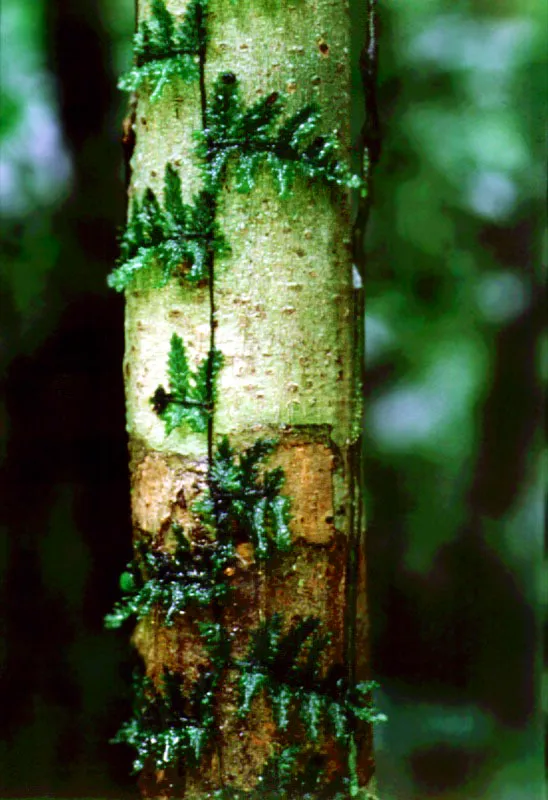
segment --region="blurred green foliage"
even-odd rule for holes
[[[97,572],[105,537],[113,535],[103,502],[108,498],[117,531],[124,530],[127,500],[119,506],[111,491],[128,492],[118,453],[124,442],[112,436],[108,415],[122,400],[121,386],[111,380],[120,370],[120,337],[110,337],[106,279],[116,251],[116,227],[122,223],[125,205],[119,134],[124,107],[114,88],[119,72],[130,64],[134,1],[67,4],[60,0],[4,0],[0,15],[0,274],[2,403],[0,409],[0,480],[2,484],[0,584],[2,588],[2,748],[0,772],[3,796],[124,796],[130,758],[120,766],[110,763],[108,739],[114,734],[124,709],[126,642],[105,636],[100,619],[115,597],[105,600],[106,577]],[[85,104],[95,118],[87,136],[78,138],[78,117],[86,125]],[[87,81],[84,65],[94,72],[95,82]],[[98,42],[104,42],[104,60],[101,64]],[[123,414],[115,424],[123,429]]]
[[[544,135],[547,9],[541,2],[498,2],[398,1],[380,3],[379,104],[382,133],[382,156],[374,177],[373,202],[366,244],[366,387],[365,454],[372,598],[373,654],[390,724],[378,733],[379,785],[387,797],[486,798],[538,796],[542,779],[539,691],[538,609],[542,559],[542,383],[547,381],[539,348],[540,300],[545,275],[542,266],[542,210],[545,192]],[[463,724],[456,730],[443,722],[459,713]]]
[[[499,333],[532,309],[538,278],[539,241],[533,223],[544,193],[541,145],[538,127],[546,100],[542,79],[545,41],[542,4],[491,4],[424,2],[381,4],[380,96],[384,151],[375,179],[373,209],[367,247],[367,286],[366,357],[369,370],[391,376],[375,385],[369,404],[366,434],[380,457],[401,465],[408,494],[413,496],[413,508],[405,523],[408,539],[405,556],[409,570],[428,571],[440,546],[457,536],[480,444],[481,408],[492,387]]]
[[[51,213],[47,209],[52,200],[61,197],[70,179],[70,164],[63,145],[55,108],[55,86],[45,64],[43,39],[45,25],[43,4],[30,2],[7,2],[3,5],[0,56],[0,104],[2,111],[0,130],[0,203],[3,258],[0,276],[2,291],[11,296],[14,313],[22,324],[39,305],[47,275],[54,265],[58,249],[51,227]],[[25,218],[30,214],[34,215],[32,221]]]
[[[53,71],[51,19],[57,3],[46,0],[5,0],[2,5],[2,21],[0,47],[0,106],[2,111],[0,126],[0,288],[3,298],[3,317],[6,345],[2,354],[3,364],[19,352],[31,352],[52,329],[62,308],[66,289],[82,293],[91,284],[95,289],[103,285],[103,270],[96,264],[95,275],[74,269],[75,281],[60,268],[61,245],[72,248],[74,263],[87,260],[75,235],[60,230],[64,207],[78,191],[77,178],[74,173],[74,145],[68,138],[61,119],[58,76]],[[133,0],[119,0],[114,4],[103,1],[94,10],[109,45],[107,68],[115,79],[118,72],[130,63],[134,5]],[[109,146],[116,142],[123,109],[122,99],[117,97],[117,108],[108,110],[114,117],[98,147],[108,160]],[[111,223],[116,211],[105,197],[104,201]]]

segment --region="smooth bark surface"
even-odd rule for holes
[[[240,450],[264,436],[277,437],[278,447],[266,466],[283,466],[286,478],[283,493],[291,498],[293,550],[274,564],[259,568],[250,546],[239,545],[240,560],[231,578],[234,590],[223,612],[223,623],[233,635],[233,659],[245,656],[250,630],[274,612],[283,612],[285,623],[314,614],[332,636],[326,664],[341,663],[353,673],[358,651],[361,674],[366,662],[366,620],[361,501],[357,458],[361,410],[356,330],[361,330],[352,278],[350,210],[347,192],[298,178],[291,198],[279,199],[266,167],[249,195],[234,191],[230,167],[219,201],[218,222],[231,247],[230,255],[214,260],[214,286],[189,287],[174,279],[163,289],[153,288],[154,275],[141,275],[126,293],[126,355],[124,364],[131,457],[133,518],[137,538],[149,533],[156,548],[171,548],[171,525],[178,522],[190,539],[199,527],[191,504],[206,488],[209,437],[180,428],[168,435],[149,401],[159,384],[165,384],[169,342],[175,331],[182,339],[194,367],[210,349],[213,320],[215,345],[224,356],[213,417],[213,441],[228,433],[232,446]],[[205,65],[205,86],[207,93],[218,74],[230,71],[237,76],[246,104],[275,91],[286,93],[288,114],[314,100],[322,112],[321,133],[338,129],[343,160],[349,152],[349,16],[346,2],[339,0],[257,0],[253,3],[210,0],[207,22],[209,37]],[[213,753],[197,770],[143,776],[142,787],[146,796],[200,798],[228,783],[244,790],[255,786],[265,761],[288,736],[277,734],[267,702],[256,697],[250,717],[242,721],[236,713],[236,674],[229,669],[217,697],[218,728]],[[160,196],[166,161],[180,170],[185,203],[201,188],[193,133],[203,127],[200,85],[180,83],[168,87],[154,105],[142,93],[138,101],[131,195],[151,186]],[[188,610],[171,630],[164,627],[159,613],[139,623],[133,638],[151,677],[157,682],[164,666],[184,674],[188,689],[208,659],[196,628],[196,619],[207,619],[209,612]],[[345,754],[329,734],[321,734],[320,748],[328,757],[328,777],[344,769]],[[360,747],[359,772],[364,784],[371,774],[369,734],[365,730]],[[185,2],[167,2],[170,12],[184,16]],[[149,11],[143,2],[138,11],[142,19]],[[305,733],[297,730],[297,738],[307,747]],[[355,642],[359,606],[359,642]]]

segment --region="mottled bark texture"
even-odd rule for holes
[[[133,518],[136,538],[148,536],[155,547],[169,550],[171,523],[180,523],[190,539],[199,527],[191,506],[207,485],[208,435],[192,433],[183,426],[167,435],[149,400],[160,383],[166,385],[166,365],[171,336],[175,331],[183,340],[193,367],[206,356],[211,344],[211,323],[215,325],[215,345],[224,356],[213,417],[213,441],[227,433],[232,446],[240,450],[262,436],[276,437],[279,445],[266,466],[282,466],[286,477],[283,493],[291,498],[293,551],[262,568],[256,563],[251,545],[239,544],[240,557],[230,579],[235,588],[221,614],[224,625],[233,635],[233,659],[245,656],[250,630],[275,611],[283,611],[286,628],[293,619],[316,615],[332,636],[325,665],[335,662],[364,678],[367,641],[361,502],[357,464],[361,388],[358,381],[356,297],[352,286],[351,225],[348,191],[298,178],[291,198],[279,199],[266,167],[251,194],[237,194],[231,185],[230,168],[218,204],[218,223],[231,247],[231,254],[214,263],[214,286],[187,286],[174,278],[164,289],[153,288],[153,276],[139,275],[127,292],[125,377],[131,458]],[[235,73],[246,104],[275,91],[286,94],[288,115],[313,101],[321,108],[320,134],[338,130],[342,160],[349,156],[349,18],[346,0],[210,0],[207,17],[208,41],[205,64],[206,93],[219,73]],[[218,723],[214,747],[198,769],[142,775],[145,796],[203,798],[227,783],[245,790],[255,786],[265,761],[288,736],[277,734],[268,703],[260,696],[253,701],[252,714],[244,721],[236,715],[237,677],[229,668],[218,693],[216,708]],[[152,104],[144,91],[138,97],[130,195],[151,187],[161,197],[165,163],[170,162],[180,170],[184,201],[190,203],[201,181],[193,134],[203,126],[200,85],[176,81]],[[159,613],[139,622],[133,639],[153,680],[157,681],[165,665],[183,674],[189,688],[208,658],[196,627],[197,619],[208,619],[208,612],[188,610],[172,628],[164,628]],[[328,757],[327,777],[343,770],[347,755],[330,735],[322,734],[319,747]],[[361,735],[358,772],[364,784],[371,774],[370,739],[367,729]],[[166,7],[180,19],[185,15],[186,0],[171,0]],[[305,731],[291,730],[292,739],[306,743]],[[139,2],[140,19],[150,13],[146,3]]]

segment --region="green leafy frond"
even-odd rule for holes
[[[127,572],[123,573],[120,582],[124,597],[104,620],[107,628],[117,628],[130,617],[140,619],[148,615],[156,605],[165,613],[165,625],[173,625],[178,614],[190,605],[204,607],[226,596],[229,589],[225,571],[234,561],[234,549],[229,541],[224,543],[212,541],[190,544],[184,534],[182,528],[173,526],[173,531],[176,538],[176,550],[172,553],[141,547],[135,559],[127,567]]]
[[[193,205],[183,204],[180,175],[169,162],[165,168],[163,207],[151,188],[147,188],[141,199],[133,197],[126,228],[120,239],[120,256],[116,267],[108,278],[108,285],[120,292],[131,284],[137,272],[148,269],[155,263],[161,268],[160,286],[164,286],[174,275],[189,283],[198,283],[208,279],[208,253],[215,253],[220,256],[229,251],[215,221],[213,197],[205,191],[195,195]]]
[[[194,373],[190,368],[182,339],[174,333],[171,339],[168,363],[169,392],[159,385],[151,400],[155,412],[165,424],[166,436],[185,423],[195,433],[205,433],[215,396],[215,382],[223,363],[222,354],[216,350],[210,351]]]
[[[165,623],[172,625],[178,613],[191,604],[205,606],[224,597],[230,589],[229,570],[236,562],[236,535],[255,544],[258,561],[287,550],[291,544],[289,529],[289,500],[278,495],[283,482],[283,472],[279,469],[260,471],[264,460],[274,447],[274,441],[260,440],[237,457],[225,436],[219,443],[208,478],[208,490],[193,508],[201,523],[206,537],[203,542],[190,544],[180,527],[173,526],[177,546],[173,553],[148,549],[144,544],[139,547],[135,559],[128,565],[120,580],[123,597],[105,619],[107,628],[117,628],[131,616],[141,620],[157,605],[166,613]],[[218,355],[202,363],[197,375],[190,370],[182,340],[175,333],[172,338],[168,364],[170,393],[160,386],[153,397],[168,429],[177,421],[203,424],[206,408],[208,363],[213,382],[222,362]],[[274,616],[269,627],[260,629],[256,636],[257,661],[273,650],[276,626],[280,634],[281,620]],[[293,652],[287,635],[284,639],[287,652]],[[262,509],[260,525],[255,512],[257,506]]]
[[[150,18],[141,21],[134,39],[134,66],[119,80],[119,89],[130,92],[136,91],[145,84],[150,88],[150,97],[153,102],[160,97],[164,88],[177,77],[187,82],[199,79],[199,55],[206,42],[205,19],[207,0],[191,0],[188,6],[183,20],[179,23],[168,11],[163,0],[152,0]]]
[[[370,702],[370,696],[373,689],[379,688],[379,684],[375,681],[359,682],[350,693],[349,705],[355,718],[368,723],[373,723],[386,722],[388,718],[384,713],[378,711]]]
[[[223,365],[224,360],[221,352],[215,349],[209,352],[205,359],[201,362],[197,369],[194,379],[194,388],[191,388],[191,396],[196,402],[200,402],[202,398],[207,398],[210,405],[214,404],[216,399],[216,379],[219,372]]]
[[[240,694],[239,713],[242,718],[249,714],[252,702],[254,698],[262,689],[268,685],[268,676],[260,672],[256,669],[251,669],[247,670],[244,668],[241,673],[239,681]]]
[[[297,175],[351,188],[363,189],[363,183],[359,176],[352,174],[347,166],[337,158],[338,142],[335,134],[315,135],[320,119],[318,108],[310,104],[277,126],[283,113],[285,100],[276,91],[247,108],[242,104],[237,77],[232,73],[224,73],[216,79],[213,89],[213,97],[207,110],[207,126],[197,136],[199,142],[198,151],[204,162],[206,188],[214,195],[219,191],[229,160],[234,161],[236,190],[247,193],[254,187],[260,165],[267,162],[272,172],[280,196],[289,195]]]
[[[190,378],[191,372],[189,367],[185,349],[181,338],[174,333],[171,338],[170,347],[170,351],[168,357],[168,373],[170,389],[175,399],[182,401],[185,400],[190,388]]]
[[[253,544],[256,561],[266,561],[278,552],[287,552],[291,546],[291,536],[289,528],[290,514],[290,500],[279,494],[283,481],[283,470],[277,469],[268,471],[262,468],[264,460],[273,450],[275,443],[269,440],[260,440],[238,456],[232,449],[225,436],[218,445],[210,470],[208,494],[196,506],[205,524],[214,528],[220,541],[231,540],[234,535]]]
[[[285,684],[279,684],[275,691],[270,693],[270,697],[274,720],[279,731],[286,731],[289,724],[289,716],[294,696],[292,688]]]
[[[348,800],[350,781],[347,776],[337,776],[329,781],[325,780],[325,759],[321,755],[315,754],[303,757],[299,746],[288,746],[271,756],[267,761],[255,788],[245,791],[227,786],[213,794],[216,800],[278,800],[282,797],[288,800]]]
[[[301,718],[310,738],[314,743],[318,739],[322,717],[325,709],[325,697],[313,691],[307,691],[303,692],[299,692],[300,698],[300,710]]]
[[[189,220],[189,210],[182,200],[182,184],[180,174],[176,168],[168,162],[165,167],[164,178],[164,202],[166,213],[174,227],[178,225],[182,227],[187,227]]]
[[[240,673],[240,696],[239,713],[243,718],[249,713],[253,699],[263,688],[270,701],[275,721],[280,731],[287,730],[292,712],[297,711],[310,740],[317,741],[324,722],[331,729],[337,740],[346,746],[358,720],[369,722],[379,722],[386,718],[369,703],[371,690],[377,685],[373,682],[364,682],[351,687],[346,678],[340,675],[340,668],[335,668],[325,677],[321,677],[321,666],[324,652],[330,637],[321,633],[319,618],[310,617],[297,621],[282,635],[283,617],[276,613],[267,618],[252,634],[246,658],[238,662]]]
[[[283,622],[283,616],[279,613],[274,613],[265,619],[251,635],[250,644],[248,654],[248,663],[258,667],[263,666],[266,671],[271,670],[274,665],[279,654],[280,646],[281,630]]]
[[[239,663],[240,671],[240,702],[239,713],[243,718],[249,712],[253,698],[264,687],[270,699],[275,720],[280,730],[287,730],[290,712],[293,707],[300,706],[302,718],[312,738],[316,739],[322,705],[314,700],[315,693],[309,689],[305,689],[301,682],[299,668],[306,646],[317,637],[318,619],[310,617],[295,623],[286,634],[282,635],[283,618],[281,614],[275,613],[266,619],[251,636],[247,657]]]
[[[161,689],[157,690],[148,677],[135,677],[134,713],[131,720],[125,723],[112,741],[129,745],[137,751],[133,766],[135,772],[141,771],[146,764],[160,770],[178,761],[194,766],[198,765],[211,739],[214,728],[213,697],[214,679],[213,673],[202,673],[188,697],[183,694],[181,677],[165,669]]]
[[[349,752],[355,747],[356,721],[378,722],[387,719],[370,705],[369,696],[376,683],[364,682],[351,687],[343,677],[334,682],[328,677],[303,684],[303,675],[296,666],[312,642],[321,638],[317,618],[307,618],[294,624],[285,635],[281,634],[283,623],[281,615],[273,614],[252,633],[246,659],[233,662],[230,657],[232,640],[228,631],[218,622],[199,622],[199,630],[211,662],[211,668],[202,672],[186,697],[181,690],[182,678],[166,670],[159,693],[146,678],[137,687],[134,717],[124,725],[114,741],[130,744],[138,751],[133,767],[139,772],[147,761],[159,769],[179,759],[196,766],[208,746],[215,725],[214,698],[226,666],[240,671],[238,712],[242,718],[247,715],[257,694],[263,690],[270,700],[276,725],[281,732],[289,730],[292,716],[297,711],[311,742],[317,741],[323,724],[331,728],[336,738]],[[267,762],[256,790],[262,794],[242,793],[228,787],[225,794],[216,793],[218,798],[278,797],[268,792],[286,788],[286,797],[318,798],[347,798],[350,785],[357,785],[352,760],[349,756],[349,773],[326,785],[323,780],[323,760],[317,753],[300,764],[301,747],[293,746],[280,751]],[[292,652],[289,674],[286,647]]]
[[[335,665],[324,675],[326,649],[330,640],[315,617],[295,620],[287,630],[282,615],[272,614],[251,634],[246,658],[231,661],[232,637],[220,622],[197,622],[210,663],[185,696],[181,677],[165,670],[159,690],[145,677],[137,687],[134,717],[122,727],[115,740],[135,747],[135,772],[149,765],[158,770],[179,761],[196,768],[210,744],[215,727],[215,693],[227,666],[239,672],[238,714],[245,718],[259,692],[268,699],[277,729],[286,734],[299,719],[311,742],[318,742],[323,726],[349,753],[347,773],[327,782],[324,757],[299,747],[274,745],[255,790],[243,792],[227,786],[214,794],[218,800],[272,800],[281,796],[303,800],[341,800],[358,794],[356,743],[360,722],[372,723],[387,719],[370,704],[373,681],[351,685],[343,667]],[[235,74],[226,72],[216,79],[205,113],[205,129],[196,135],[203,171],[203,188],[188,205],[183,202],[181,175],[170,163],[165,166],[162,200],[149,188],[131,202],[127,225],[120,241],[120,257],[107,282],[122,292],[140,272],[156,268],[161,276],[156,285],[165,286],[174,276],[193,285],[209,280],[214,254],[223,255],[229,249],[216,224],[217,199],[229,167],[237,192],[251,192],[264,165],[269,167],[279,196],[289,196],[298,177],[365,192],[363,181],[338,158],[337,131],[320,135],[320,109],[310,104],[287,117],[285,98],[275,92],[245,107]],[[291,549],[290,501],[281,494],[285,477],[281,468],[266,470],[263,465],[276,443],[261,439],[242,453],[235,453],[225,436],[220,442],[208,472],[208,489],[193,508],[200,521],[204,539],[190,544],[181,528],[173,526],[177,547],[170,553],[141,546],[119,581],[124,596],[106,620],[107,627],[118,627],[130,616],[140,619],[159,607],[169,627],[187,606],[209,606],[224,598],[231,588],[229,579],[238,563],[237,543],[252,542],[256,562],[264,562]],[[134,41],[135,66],[120,80],[121,88],[134,92],[145,85],[153,102],[174,79],[198,80],[206,41],[205,21],[207,0],[190,0],[182,21],[169,13],[163,0],[150,0],[150,16],[140,23]],[[213,348],[195,370],[191,369],[182,339],[173,333],[167,364],[168,390],[159,385],[150,401],[168,433],[183,425],[201,434],[207,430],[215,399],[216,377],[223,363],[222,354]]]
[[[298,621],[288,631],[280,640],[276,657],[276,667],[282,673],[298,676],[299,680],[313,682],[317,677],[322,664],[322,656],[329,642],[329,636],[325,636],[319,633],[320,622],[319,618],[310,616]],[[303,656],[305,652],[309,655],[303,665]]]
[[[198,622],[198,627],[204,643],[212,663],[219,674],[229,662],[232,642],[232,635],[225,629],[221,623],[213,622]]]

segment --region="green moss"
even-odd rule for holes
[[[198,627],[211,661],[210,668],[201,668],[200,675],[186,695],[183,690],[183,680],[181,676],[164,668],[160,689],[156,689],[149,677],[134,674],[134,714],[113,739],[113,743],[126,743],[138,752],[133,763],[134,772],[139,772],[146,766],[162,769],[176,763],[183,766],[197,767],[210,746],[216,732],[215,705],[215,693],[229,659],[231,641],[230,637],[220,624],[199,622]]]
[[[273,449],[275,444],[272,440],[258,440],[253,446],[238,454],[231,448],[228,440],[225,436],[219,444],[210,468],[207,495],[194,506],[205,524],[221,542],[230,541],[233,536],[253,544],[255,559],[260,562],[272,558],[275,554],[288,552],[291,546],[289,499],[280,494],[284,479],[283,470],[279,468],[271,470],[262,469],[264,460]]]
[[[212,667],[216,675],[220,675],[224,669],[230,662],[230,654],[232,643],[232,635],[218,622],[197,622],[203,642],[211,660]]]
[[[187,82],[199,79],[199,56],[206,42],[205,16],[208,0],[191,0],[188,7],[183,21],[179,24],[167,10],[163,0],[152,0],[150,18],[141,22],[134,38],[134,53],[135,65],[119,80],[119,88],[129,92],[136,91],[144,85],[149,87],[151,100],[155,101],[160,97],[165,86],[175,79],[179,78]]]
[[[363,181],[336,157],[338,146],[336,135],[315,136],[320,117],[318,109],[313,105],[306,106],[283,122],[284,99],[276,92],[247,108],[242,104],[237,77],[232,72],[218,76],[213,88],[213,97],[205,113],[206,127],[195,134],[198,141],[198,155],[202,161],[204,188],[194,199],[193,205],[185,205],[182,200],[180,175],[169,163],[165,168],[163,208],[152,189],[147,188],[141,199],[134,198],[125,232],[120,239],[120,257],[117,266],[108,278],[109,285],[120,292],[130,285],[136,273],[158,262],[162,269],[162,278],[158,285],[163,287],[174,275],[192,284],[208,280],[208,259],[215,254],[222,256],[229,249],[216,225],[217,197],[226,178],[228,165],[233,164],[236,191],[247,193],[254,187],[259,171],[265,163],[271,170],[278,193],[283,197],[290,196],[295,178],[299,175],[309,179],[318,179],[337,186],[364,189]]]
[[[190,369],[182,339],[175,332],[172,336],[168,361],[169,393],[160,385],[156,390],[151,400],[154,410],[165,424],[166,436],[185,423],[193,432],[202,433],[206,431],[213,408],[215,397],[215,384],[217,375],[223,364],[222,354],[216,350],[211,350],[194,373]]]
[[[120,292],[131,284],[137,272],[150,268],[155,263],[161,265],[161,278],[157,288],[164,286],[173,276],[193,285],[208,280],[207,262],[209,254],[223,255],[228,249],[226,244],[216,225],[214,217],[214,204],[209,194],[204,191],[195,196],[193,205],[184,204],[182,200],[181,179],[176,169],[169,163],[165,166],[163,207],[151,188],[146,189],[141,199],[133,199],[126,228],[120,240],[120,256],[116,267],[108,278],[108,285]]]
[[[199,764],[211,741],[215,729],[214,694],[218,676],[213,672],[204,671],[194,685],[190,693],[185,696],[182,689],[182,678],[169,670],[164,670],[161,688],[157,690],[149,678],[136,675],[134,681],[135,696],[134,715],[131,720],[124,724],[112,742],[129,744],[138,752],[133,763],[134,772],[140,772],[145,766],[162,769],[177,762],[194,767]]]
[[[223,543],[206,539],[201,542],[189,544],[181,527],[173,527],[177,549],[172,553],[150,549],[143,543],[138,547],[135,560],[129,564],[120,581],[124,596],[105,620],[106,628],[118,628],[131,617],[138,619],[146,617],[154,607],[159,607],[165,614],[164,623],[169,626],[173,624],[180,613],[190,605],[201,607],[208,606],[226,596],[229,588],[225,571],[234,561],[234,548],[230,542]]]
[[[280,747],[266,763],[256,788],[249,793],[227,787],[216,793],[218,800],[245,798],[344,798],[357,795],[356,734],[359,723],[383,719],[368,701],[374,683],[351,684],[341,664],[324,670],[330,635],[322,633],[318,617],[296,620],[287,628],[281,615],[272,614],[251,634],[246,658],[231,660],[232,639],[221,623],[221,604],[230,590],[230,577],[238,565],[237,544],[252,542],[256,562],[262,564],[291,549],[289,498],[282,496],[283,470],[263,467],[275,443],[261,439],[242,453],[234,452],[225,436],[210,459],[207,491],[192,509],[202,526],[191,544],[181,528],[173,528],[177,545],[171,554],[141,544],[120,582],[124,596],[106,620],[107,627],[117,627],[132,615],[138,619],[160,607],[169,626],[187,606],[212,607],[216,621],[197,624],[209,661],[188,694],[183,693],[183,678],[166,670],[158,689],[146,678],[137,680],[135,714],[114,739],[136,748],[135,771],[147,766],[158,770],[175,763],[198,767],[216,732],[215,693],[227,668],[239,671],[238,715],[246,718],[259,692],[265,694],[278,730],[285,738],[296,725],[304,730],[310,743],[317,743],[325,729],[349,752],[347,772],[326,783],[324,755],[296,745]],[[150,188],[133,200],[116,267],[108,283],[119,292],[130,286],[135,274],[154,265],[161,267],[160,287],[175,277],[188,284],[201,284],[213,276],[213,259],[229,249],[215,223],[220,192],[230,178],[239,193],[251,192],[264,165],[271,171],[278,195],[288,198],[297,177],[365,191],[363,182],[337,156],[337,134],[318,135],[320,112],[311,104],[286,117],[286,98],[275,92],[246,107],[242,101],[237,76],[223,72],[214,83],[209,101],[202,97],[204,128],[195,134],[203,177],[203,189],[189,205],[183,203],[179,172],[166,163],[162,201]],[[163,0],[151,0],[151,16],[140,24],[135,39],[135,66],[121,81],[122,88],[132,92],[146,86],[153,102],[173,79],[198,80],[203,93],[206,0],[191,0],[180,23],[167,10]],[[209,447],[212,441],[211,419],[215,397],[215,378],[223,359],[215,347],[212,327],[210,352],[195,371],[191,371],[182,339],[173,333],[168,360],[169,389],[159,386],[151,399],[154,410],[165,424],[166,435],[185,424],[194,432],[208,432]]]
[[[237,77],[232,72],[219,75],[213,86],[213,95],[206,112],[206,128],[195,135],[199,142],[198,154],[203,158],[205,187],[213,194],[218,193],[225,179],[228,162],[234,163],[236,190],[247,193],[254,187],[259,170],[263,164],[267,164],[273,175],[278,193],[283,197],[289,196],[296,176],[300,175],[310,179],[319,179],[335,185],[363,189],[363,183],[357,175],[352,174],[346,165],[336,158],[338,143],[335,134],[321,136],[315,135],[321,114],[316,106],[308,105],[281,123],[280,119],[284,110],[285,99],[275,92],[247,108],[242,104]]]
[[[320,621],[312,617],[297,622],[282,636],[283,620],[281,615],[273,614],[251,634],[247,659],[233,661],[230,655],[232,642],[229,632],[218,622],[198,622],[200,633],[210,659],[210,667],[204,668],[187,696],[182,691],[183,678],[165,669],[160,690],[156,690],[149,678],[136,677],[134,715],[121,729],[113,741],[130,745],[137,751],[133,769],[140,772],[147,764],[159,769],[175,764],[198,766],[216,731],[215,693],[227,668],[240,671],[240,716],[245,717],[249,713],[253,699],[260,690],[265,690],[271,701],[275,721],[280,731],[287,731],[290,718],[299,709],[300,717],[311,740],[316,741],[322,724],[330,724],[337,739],[349,752],[347,773],[326,784],[324,778],[324,756],[294,744],[279,750],[266,763],[255,790],[246,792],[227,787],[214,795],[220,800],[236,800],[240,798],[279,797],[276,793],[283,789],[287,798],[344,798],[357,796],[356,748],[354,731],[357,719],[375,723],[384,719],[368,702],[368,695],[376,684],[372,682],[349,686],[338,667],[332,668],[325,679],[320,677],[321,656],[329,638],[319,633]]]
[[[302,758],[299,746],[290,746],[282,749],[268,760],[255,788],[249,791],[244,791],[228,786],[214,793],[216,800],[278,800],[282,797],[288,800],[347,800],[349,779],[341,775],[330,781],[325,781],[325,758],[318,754]]]
[[[290,500],[279,494],[284,478],[282,469],[263,470],[264,461],[275,445],[272,441],[260,440],[237,456],[224,438],[215,453],[208,477],[208,487],[203,498],[194,504],[193,509],[202,526],[202,540],[189,543],[181,526],[172,526],[177,546],[173,553],[151,549],[144,541],[138,546],[135,559],[128,565],[120,580],[123,598],[105,619],[106,628],[118,628],[130,617],[145,618],[156,606],[165,613],[165,625],[172,625],[180,612],[190,605],[201,607],[210,606],[225,598],[230,589],[230,568],[237,566],[236,545],[239,540],[254,543],[256,561],[265,561],[279,552],[287,552],[292,544],[288,525]],[[180,368],[181,351],[171,365],[175,373],[170,379],[177,389],[177,381],[184,383],[186,379]],[[182,343],[175,337],[176,350]]]
[[[239,713],[243,718],[249,714],[254,697],[264,689],[271,704],[274,720],[280,732],[287,731],[291,719],[298,716],[311,742],[318,741],[321,728],[325,724],[341,744],[347,746],[358,721],[377,722],[384,719],[369,702],[369,696],[376,683],[366,682],[351,686],[341,665],[333,665],[325,677],[321,676],[323,657],[330,637],[319,632],[320,620],[313,616],[297,622],[282,637],[283,619],[281,615],[273,614],[252,635],[247,658],[237,663],[240,670],[240,690]]]

